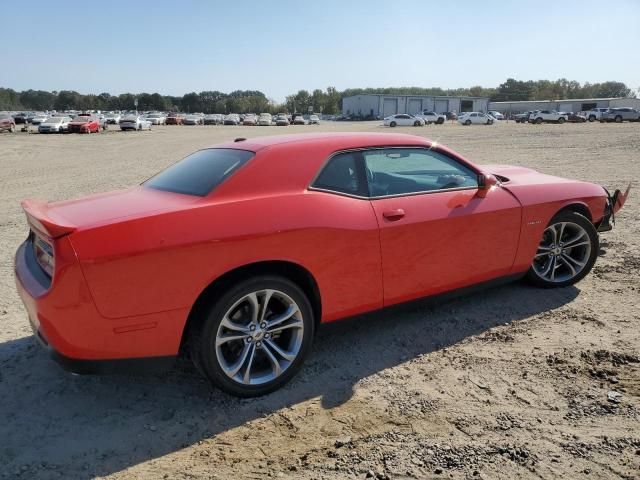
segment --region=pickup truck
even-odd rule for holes
[[[542,110],[531,114],[530,118],[530,122],[533,123],[540,124],[544,122],[547,123],[559,123],[561,124],[567,121],[568,117],[566,113],[558,112],[554,110]]]
[[[590,123],[596,120],[600,120],[603,113],[609,110],[608,108],[594,108],[584,113]]]
[[[424,110],[415,114],[415,116],[423,119],[426,125],[431,123],[438,124],[443,124],[446,120],[446,115],[442,114],[438,114],[432,111]]]

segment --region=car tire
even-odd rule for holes
[[[444,123],[444,119],[440,118],[436,121],[436,124],[440,125]]]
[[[585,217],[577,212],[569,211],[563,211],[554,216],[545,229],[537,251],[530,268],[526,275],[526,279],[534,285],[545,288],[559,288],[577,283],[589,273],[595,263],[599,248],[599,240],[597,231],[593,224]],[[565,275],[557,277],[555,272],[561,268]]]
[[[234,285],[222,292],[216,292],[215,300],[201,309],[200,317],[189,337],[189,350],[196,367],[216,386],[230,394],[241,397],[256,397],[275,391],[291,380],[300,369],[312,346],[315,330],[315,322],[311,305],[306,295],[298,285],[283,277],[272,275],[263,275],[249,278]],[[274,322],[289,315],[289,319],[268,327],[269,322]],[[277,332],[277,337],[268,332]]]
[[[588,121],[590,122],[594,122],[596,119],[595,115],[591,115],[588,117]]]
[[[471,121],[470,120],[466,120],[464,123],[465,126],[469,126],[471,125]]]
[[[565,119],[564,117],[560,117],[558,120],[558,123],[561,124],[565,123]]]
[[[539,118],[536,118],[535,121],[536,124],[540,124],[544,121],[543,120],[540,116]]]
[[[392,127],[396,127],[397,125],[397,123],[393,121],[391,122],[390,122],[389,126]]]
[[[421,126],[421,122],[417,121],[414,122],[414,127],[418,127]]]
[[[623,119],[621,119],[623,118],[619,115],[615,117],[615,122],[617,123],[621,123]]]

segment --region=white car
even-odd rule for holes
[[[313,114],[309,116],[309,121],[308,121],[311,126],[311,124],[315,124],[319,125],[320,123],[320,119],[318,115]]]
[[[63,116],[65,117],[51,117],[40,123],[38,127],[38,133],[62,133],[68,131],[68,123],[73,120],[69,117]]]
[[[121,119],[119,124],[122,131],[127,130],[151,130],[152,123],[144,118],[143,116],[137,115],[128,115]]]
[[[106,114],[105,117],[107,124],[116,124],[116,125],[120,123],[121,115],[116,113],[109,113],[111,114]]]
[[[497,111],[489,111],[488,113],[495,119],[499,121],[502,120],[504,120],[504,115],[501,113]]]
[[[484,113],[480,112],[466,112],[458,116],[457,122],[461,124],[467,126],[473,124],[478,124],[489,125],[493,124],[495,120],[490,116]]]
[[[258,125],[261,126],[271,126],[272,124],[273,118],[272,120],[272,115],[268,113],[261,113],[258,119]]]
[[[401,126],[416,126],[416,127],[425,125],[425,121],[421,118],[407,114],[398,114],[390,116],[384,118],[383,123],[386,126],[392,127]]]
[[[416,114],[415,116],[423,119],[426,124],[443,124],[446,120],[446,115],[427,110],[423,110],[423,111]]]
[[[49,117],[48,115],[39,113],[31,119],[31,124],[34,125],[39,125],[47,120]]]
[[[603,113],[608,111],[610,109],[606,108],[594,108],[585,113],[585,117],[586,116],[588,121],[591,122],[602,119],[601,118]]]
[[[166,116],[160,113],[152,113],[147,115],[146,114],[146,119],[152,123],[152,125],[165,125],[166,123]]]
[[[544,122],[549,123],[549,122],[558,123],[562,124],[568,120],[568,115],[554,110],[543,110],[532,113],[529,120],[532,123],[540,124]]]

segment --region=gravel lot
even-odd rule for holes
[[[309,131],[387,131],[376,122],[287,127],[158,126],[148,133],[111,131],[95,135],[0,134],[0,478],[128,479],[247,478],[343,479],[358,478],[475,478],[498,479],[533,478],[640,478],[640,275],[640,204],[637,189],[617,218],[618,228],[602,236],[602,253],[592,273],[575,287],[546,291],[516,283],[433,306],[414,306],[333,324],[321,330],[314,351],[301,374],[284,389],[264,398],[239,400],[211,389],[186,362],[163,376],[72,377],[53,364],[31,337],[24,310],[15,292],[12,268],[14,252],[28,230],[18,202],[25,198],[64,199],[136,184],[177,159],[202,146],[237,137]],[[427,136],[450,146],[478,163],[506,163],[530,166],[548,173],[584,179],[618,189],[640,176],[640,124],[508,125],[462,127],[455,124],[393,130]]]

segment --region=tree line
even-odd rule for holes
[[[584,83],[562,79],[554,80],[521,81],[510,78],[495,88],[477,87],[451,89],[414,87],[365,88],[352,88],[341,91],[329,86],[326,90],[317,89],[311,92],[302,90],[286,97],[285,102],[281,104],[271,100],[261,91],[239,90],[228,93],[213,91],[192,92],[181,96],[169,96],[156,93],[127,93],[116,95],[105,93],[84,95],[72,90],[55,91],[29,90],[19,92],[8,88],[0,88],[0,110],[32,110],[36,111],[53,110],[134,110],[134,101],[138,100],[138,109],[145,111],[151,110],[212,113],[277,112],[308,112],[310,107],[316,113],[338,114],[342,107],[342,98],[353,95],[368,94],[461,96],[488,96],[492,101],[557,100],[579,98],[636,97],[635,92],[622,82]]]

